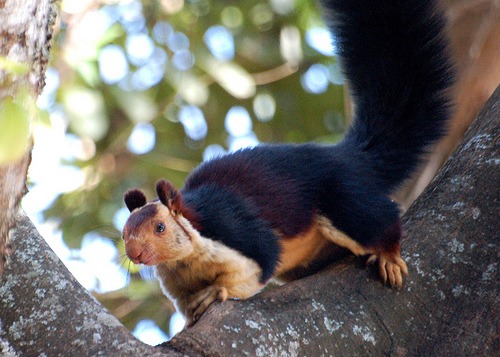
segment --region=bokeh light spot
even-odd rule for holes
[[[308,29],[305,34],[305,39],[308,45],[320,53],[326,56],[333,56],[336,52],[336,48],[334,44],[334,40],[331,35],[327,28],[319,27],[313,27],[315,28]]]
[[[256,117],[259,121],[263,122],[267,122],[271,120],[274,116],[276,109],[276,103],[273,97],[269,94],[259,94],[254,97],[253,103],[253,109]]]
[[[303,87],[307,92],[315,94],[320,94],[325,92],[328,88],[329,81],[328,76],[328,70],[325,65],[319,64],[314,64],[305,72],[301,78],[301,82]]]
[[[199,107],[192,105],[186,105],[180,108],[179,115],[179,120],[183,126],[185,131],[186,135],[193,140],[200,140],[206,137],[208,131],[208,127],[203,113]]]
[[[243,136],[249,134],[252,130],[252,122],[250,116],[248,112],[244,107],[239,106],[235,106],[230,108],[226,116],[225,121],[225,128],[227,132],[231,135],[236,137]]]
[[[152,124],[148,123],[139,123],[134,126],[134,128],[127,142],[127,147],[129,151],[135,154],[139,155],[144,154],[150,151],[154,148],[156,140],[156,133],[154,128]]]
[[[222,26],[212,26],[205,32],[204,37],[204,41],[207,47],[214,56],[216,58],[222,61],[228,61],[234,58],[234,39],[232,33],[226,27]]]
[[[129,67],[127,59],[124,51],[120,46],[116,45],[108,45],[101,49],[98,60],[100,76],[104,82],[111,85],[116,83],[123,79],[127,75],[129,71]]]

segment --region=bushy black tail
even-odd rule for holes
[[[355,108],[354,122],[338,149],[368,165],[378,184],[381,193],[390,193],[415,170],[425,149],[444,134],[450,110],[446,91],[453,83],[453,75],[447,52],[447,43],[444,38],[444,16],[438,11],[434,0],[321,0],[329,26],[335,37],[338,52],[353,97]]]

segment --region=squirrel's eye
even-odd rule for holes
[[[161,222],[159,223],[158,223],[156,227],[156,231],[157,233],[161,233],[164,232],[165,228],[165,224]]]

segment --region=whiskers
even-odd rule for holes
[[[132,261],[127,257],[125,253],[122,253],[119,258],[121,262],[119,263],[120,269],[126,270],[127,274],[126,275],[126,287],[130,284],[131,280],[131,272],[130,267],[132,263]]]
[[[121,263],[120,264],[121,269],[125,269],[127,272],[127,276],[126,281],[128,286],[137,274],[143,279],[147,281],[152,281],[156,279],[155,277],[154,268],[151,266],[142,265],[138,265],[134,263],[129,259],[125,253],[120,256]],[[156,255],[153,255],[155,259],[156,259]]]

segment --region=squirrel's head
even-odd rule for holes
[[[123,237],[127,256],[136,264],[155,265],[163,262],[183,259],[193,252],[192,237],[196,232],[187,219],[183,215],[182,198],[180,192],[174,188],[172,184],[165,180],[159,180],[156,185],[158,199],[148,202],[144,193],[136,188],[125,193],[124,199],[127,207],[131,213],[123,229]]]

